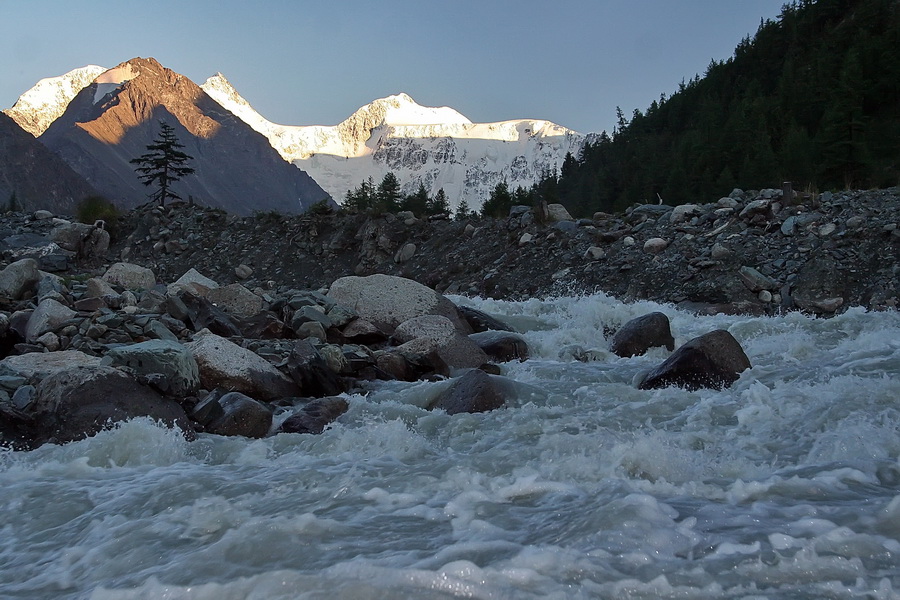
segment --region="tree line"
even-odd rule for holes
[[[617,212],[636,202],[663,202],[670,204],[704,201],[729,193],[733,188],[754,189],[781,186],[782,181],[792,181],[795,189],[813,190],[885,187],[900,184],[900,35],[900,4],[895,0],[800,0],[784,5],[778,19],[762,21],[754,37],[741,40],[730,59],[710,62],[705,74],[683,82],[669,98],[663,95],[643,112],[635,110],[629,118],[618,108],[616,126],[611,134],[605,131],[585,145],[579,157],[567,156],[560,174],[548,173],[541,185],[574,215],[589,216],[596,211]]]

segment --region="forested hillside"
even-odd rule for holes
[[[586,145],[580,157],[567,160],[557,183],[552,176],[539,186],[548,201],[560,201],[574,214],[587,217],[595,211],[619,210],[635,202],[658,202],[660,198],[668,204],[702,201],[729,193],[732,188],[755,189],[781,186],[781,181],[792,181],[796,190],[815,190],[884,187],[900,183],[900,0],[803,0],[785,5],[777,19],[762,22],[755,36],[743,39],[728,60],[711,62],[705,74],[682,83],[670,97],[662,96],[643,112],[636,109],[629,119],[620,110],[615,130]]]

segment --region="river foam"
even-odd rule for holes
[[[347,397],[351,409],[321,435],[283,434],[260,440],[203,435],[193,442],[144,418],[75,443],[0,454],[0,596],[12,598],[174,599],[319,598],[898,598],[900,587],[900,315],[853,310],[828,320],[793,314],[778,317],[696,316],[652,303],[624,304],[602,295],[516,302],[456,298],[516,323],[524,331],[534,358],[502,366],[512,401],[492,413],[448,415],[423,408],[448,382],[380,383]],[[669,355],[663,348],[629,360],[609,353],[608,331],[652,309],[668,314],[678,344],[715,328],[727,328],[743,345],[753,366],[728,390],[637,390],[632,381]]]

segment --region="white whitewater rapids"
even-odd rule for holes
[[[0,597],[22,599],[242,599],[467,598],[890,599],[900,594],[900,313],[868,313],[856,308],[827,321],[794,314],[781,317],[698,317],[649,303],[625,305],[603,295],[518,302],[456,299],[507,319],[526,332],[534,358],[502,366],[516,399],[492,413],[448,415],[422,409],[446,382],[382,383],[349,398],[350,410],[321,435],[283,434],[260,440],[202,435],[194,443],[142,419],[77,443],[0,454]],[[726,328],[741,342],[753,365],[730,389],[637,391],[632,381],[669,354],[662,348],[633,360],[612,356],[601,332],[654,309],[669,314],[677,344],[716,328]]]

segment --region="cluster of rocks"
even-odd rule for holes
[[[122,262],[111,265],[100,276],[68,279],[39,269],[36,258],[24,258],[6,265],[0,276],[0,440],[18,447],[31,447],[47,442],[65,442],[91,435],[119,420],[145,416],[179,427],[189,436],[198,431],[259,437],[279,432],[318,433],[349,408],[345,394],[366,380],[446,378],[460,370],[499,373],[498,361],[528,358],[528,348],[521,336],[509,330],[489,330],[503,325],[474,309],[461,310],[442,295],[414,281],[392,276],[348,277],[337,279],[326,293],[288,288],[251,291],[239,283],[222,286],[192,268],[170,285],[158,284],[156,275],[146,267]],[[483,402],[479,390],[467,401],[435,399],[433,406],[451,412],[488,410],[500,404]],[[481,390],[486,381],[476,379],[472,389]],[[499,397],[489,383],[489,393]]]
[[[241,219],[215,210],[179,205],[141,208],[129,214],[122,238],[112,246],[112,257],[147,265],[163,276],[176,276],[193,266],[222,282],[242,281],[250,288],[291,284],[316,290],[345,275],[391,274],[413,279],[441,292],[510,299],[603,291],[627,301],[650,299],[700,311],[763,314],[795,309],[826,315],[857,305],[879,310],[896,308],[900,294],[900,189],[829,193],[782,198],[782,190],[736,191],[712,203],[675,206],[660,204],[635,205],[623,214],[596,213],[592,219],[572,219],[558,204],[538,217],[530,206],[513,207],[507,219],[416,219],[410,212],[377,216],[344,213],[308,214],[289,218],[269,213]]]

